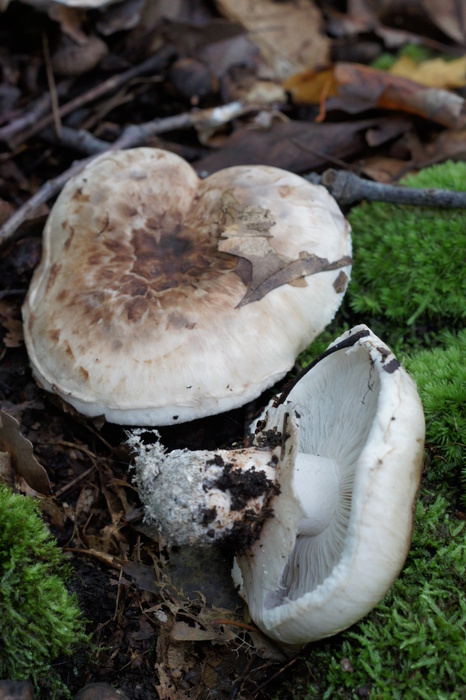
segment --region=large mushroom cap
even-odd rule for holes
[[[337,340],[329,349],[344,348],[327,355],[302,377],[278,407],[299,415],[299,452],[293,468],[283,473],[280,480],[281,493],[272,501],[274,517],[265,522],[259,539],[245,554],[238,556],[235,577],[249,606],[251,617],[265,633],[284,645],[297,646],[335,634],[359,620],[381,600],[401,570],[411,543],[414,509],[423,460],[424,416],[415,385],[385,344],[365,326],[358,326]],[[266,421],[259,424],[262,432],[277,423],[276,408],[270,407]]]
[[[295,357],[332,319],[342,299],[350,273],[351,244],[348,224],[327,191],[281,169],[262,166],[232,167],[200,180],[190,165],[176,155],[156,149],[140,148],[101,155],[66,185],[53,208],[44,231],[43,256],[33,278],[23,310],[25,339],[34,374],[44,388],[56,393],[82,413],[91,416],[103,415],[111,422],[132,425],[162,425],[194,419],[243,405],[281,378],[294,364]]]

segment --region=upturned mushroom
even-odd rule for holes
[[[190,165],[174,154],[157,149],[139,148],[103,154],[67,183],[51,211],[43,235],[43,257],[33,277],[23,310],[25,340],[34,375],[44,389],[56,394],[86,416],[104,416],[108,421],[128,425],[165,425],[199,418],[243,405],[280,379],[292,366],[297,355],[331,321],[343,297],[351,270],[351,242],[348,223],[326,190],[288,172],[273,167],[253,166],[228,168],[201,181]]]
[[[247,549],[237,554],[233,577],[249,607],[251,617],[262,631],[285,647],[294,648],[342,631],[364,616],[381,600],[400,572],[410,547],[413,525],[413,515],[423,461],[424,415],[415,384],[386,345],[365,326],[358,326],[337,339],[293,385],[270,404],[264,416],[253,425],[253,459],[261,448],[276,456],[275,492],[267,499],[268,517],[263,519]],[[160,524],[161,493],[155,481],[145,505],[146,512]],[[137,466],[137,480],[141,483],[148,473],[143,459]],[[198,495],[192,493],[191,512],[198,521]],[[264,436],[275,436],[280,449],[264,444]],[[170,522],[177,521],[176,502],[171,503]],[[165,537],[170,540],[170,523],[165,520]],[[200,542],[208,541],[201,526]],[[202,499],[207,499],[208,487],[205,483]]]

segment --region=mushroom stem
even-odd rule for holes
[[[147,446],[140,437],[148,432],[138,429],[130,433],[128,443],[136,454],[134,462],[137,482],[141,499],[145,507],[146,520],[153,523],[163,534],[169,545],[207,545],[231,539],[237,551],[244,551],[259,536],[262,525],[271,514],[270,501],[279,491],[280,455],[292,432],[287,430],[283,440],[281,433],[272,431],[273,435],[259,433],[257,446],[245,449],[206,451],[176,450],[172,452],[166,452],[159,439],[158,431],[152,431],[157,441]]]
[[[340,482],[338,465],[335,460],[310,454],[298,453],[292,479],[292,489],[304,512],[304,516],[298,525],[297,536],[315,536],[323,532],[330,524],[338,508]]]

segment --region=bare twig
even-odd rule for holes
[[[466,208],[466,192],[460,192],[436,189],[419,189],[385,184],[366,180],[348,171],[328,169],[321,175],[314,173],[305,176],[306,179],[315,184],[320,184],[326,187],[332,196],[342,205],[346,205],[363,200],[372,201],[379,201],[404,205],[441,207],[442,208]]]
[[[89,155],[102,153],[108,150],[111,145],[110,143],[94,136],[90,132],[83,129],[73,129],[68,127],[62,126],[61,138],[59,140],[56,135],[49,127],[40,133],[40,138],[49,143],[58,144],[69,147],[78,152]]]
[[[54,122],[56,134],[60,139],[62,130],[61,127],[61,121],[59,113],[59,106],[55,80],[52,65],[47,35],[43,31],[42,40],[45,66],[51,101],[52,111],[52,117]]]
[[[169,62],[173,59],[175,52],[173,48],[169,47],[165,47],[140,64],[129,69],[119,74],[113,76],[83,94],[61,106],[58,111],[60,119],[86,104],[87,104],[120,87],[135,77],[154,71],[159,71]],[[33,135],[41,131],[53,122],[53,115],[49,114],[35,123],[28,131],[17,133],[9,139],[10,144],[12,148],[27,140]]]
[[[119,148],[135,147],[144,143],[148,138],[171,131],[186,129],[197,126],[207,129],[212,129],[226,123],[238,117],[265,107],[252,104],[245,104],[239,101],[235,101],[219,107],[189,112],[164,118],[157,119],[138,125],[130,125],[125,128],[118,139]],[[75,130],[63,126],[62,131],[62,137],[59,141],[49,130],[42,133],[43,138],[48,141],[70,147],[80,152],[90,155],[105,152],[111,147],[110,143],[94,136],[86,130]]]
[[[94,138],[94,143],[106,145],[104,151],[110,151],[130,148],[141,144],[150,136],[177,129],[186,129],[195,126],[214,127],[224,123],[246,112],[258,109],[257,105],[244,105],[240,102],[235,102],[222,106],[204,110],[196,110],[135,126],[131,126],[124,130],[119,139],[112,144]],[[82,171],[96,156],[92,154],[90,157],[74,162],[72,166],[55,178],[48,181],[6,221],[0,229],[0,248],[6,243],[13,239],[19,228],[31,214],[61,190],[68,180]]]
[[[24,131],[32,125],[38,122],[51,108],[51,97],[49,93],[46,93],[37,100],[33,106],[30,105],[18,116],[0,128],[0,141],[8,143],[17,134]],[[70,88],[73,80],[65,80],[56,85],[56,91],[58,98],[66,95]]]
[[[6,243],[13,239],[20,226],[43,204],[56,194],[66,183],[72,176],[78,174],[90,162],[96,157],[91,155],[91,157],[75,162],[70,168],[60,175],[53,179],[48,181],[26,202],[8,219],[0,229],[0,248]]]

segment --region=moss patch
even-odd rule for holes
[[[0,486],[0,677],[18,680],[31,680],[38,691],[40,685],[48,698],[67,697],[67,690],[52,673],[51,662],[61,655],[71,655],[76,648],[88,640],[76,599],[68,594],[65,584],[67,570],[66,559],[49,533],[33,500],[13,492],[4,486]]]

